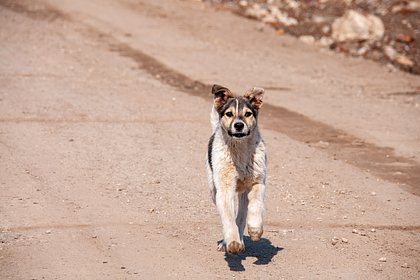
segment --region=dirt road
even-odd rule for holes
[[[306,46],[287,36],[278,37],[269,31],[261,32],[254,22],[209,7],[199,1],[65,0],[0,1],[0,7],[0,263],[0,279],[373,279],[420,279],[420,112],[418,95],[420,78],[399,72],[391,73],[384,67],[359,59],[348,58]],[[261,129],[268,148],[268,172],[264,239],[257,243],[246,240],[246,252],[238,256],[228,256],[216,250],[217,241],[221,238],[221,228],[217,212],[209,197],[204,166],[206,146],[210,132],[209,115],[211,103],[208,86],[214,83],[222,84],[240,93],[255,85],[266,88],[265,104],[261,112]]]

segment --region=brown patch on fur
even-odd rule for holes
[[[231,241],[227,246],[227,252],[230,254],[237,254],[245,250],[245,249],[244,245],[236,241]]]
[[[243,180],[237,180],[237,183],[236,192],[240,193],[242,192],[249,191],[251,188],[253,184],[254,180],[251,178],[246,178]]]
[[[214,106],[216,110],[217,110],[223,106],[227,101],[228,99],[233,97],[233,96],[229,89],[226,88],[222,86],[214,84],[212,88],[212,93],[214,97]]]
[[[254,128],[256,124],[256,120],[254,115],[253,113],[248,107],[244,106],[242,109],[241,116],[242,121],[244,121],[248,128],[252,129]],[[248,113],[252,114],[248,116],[245,115]]]
[[[220,172],[221,186],[222,188],[227,190],[231,186],[233,175],[235,171],[235,167],[232,163],[228,162],[226,162],[226,163],[223,167],[223,168]]]

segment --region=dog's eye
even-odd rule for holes
[[[252,113],[248,111],[248,112],[245,113],[245,117],[249,117],[253,114]]]
[[[233,117],[233,113],[231,112],[227,112],[224,114],[228,117]]]

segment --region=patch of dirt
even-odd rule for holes
[[[231,10],[236,14],[250,18],[257,19],[253,16],[248,15],[246,11],[251,7],[261,11],[268,10],[272,7],[277,7],[288,16],[297,20],[297,25],[286,25],[279,22],[273,22],[267,23],[275,29],[278,36],[286,33],[296,37],[309,36],[315,40],[310,39],[309,43],[313,42],[335,51],[376,61],[405,71],[415,74],[420,74],[420,1],[380,0],[369,1],[359,0],[334,1],[328,0],[317,1],[311,0],[296,1],[292,0],[250,0],[246,1],[236,0],[203,0],[219,8],[226,8]],[[385,32],[382,38],[374,41],[364,40],[354,40],[342,42],[330,41],[332,30],[331,26],[336,19],[344,15],[347,10],[354,10],[364,14],[371,14],[380,18],[385,28]],[[387,54],[386,48],[391,48],[401,55],[401,59],[390,58]]]

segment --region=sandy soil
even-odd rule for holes
[[[213,9],[198,1],[70,0],[1,1],[0,6],[0,187],[0,279],[378,279],[420,279],[420,109],[405,92],[412,92],[420,87],[420,78],[401,72],[389,73],[387,68],[368,61],[341,56],[304,45],[293,38],[260,31],[255,22]],[[214,83],[223,84],[240,94],[253,85],[266,87],[266,103],[261,112],[260,126],[268,148],[268,171],[264,238],[256,243],[246,240],[246,252],[236,257],[216,251],[217,241],[222,237],[219,217],[209,197],[204,166],[206,146],[210,133],[209,114],[211,102],[208,86]]]

